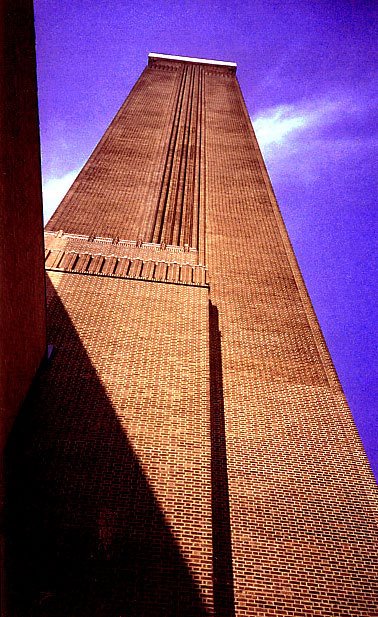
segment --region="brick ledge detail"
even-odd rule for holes
[[[150,260],[144,260],[137,258],[132,259],[127,257],[105,256],[100,254],[80,253],[72,251],[52,250],[46,249],[45,254],[45,264],[46,270],[120,278],[179,284],[201,287],[208,287],[207,270],[204,265],[182,264],[173,262]]]

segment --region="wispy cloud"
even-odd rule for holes
[[[281,144],[291,133],[302,129],[306,127],[308,123],[308,118],[304,115],[299,114],[294,106],[282,105],[271,109],[267,110],[253,120],[254,129],[261,148],[265,148],[273,144]]]
[[[308,102],[286,105],[280,105],[263,111],[253,119],[253,125],[260,145],[263,149],[273,145],[282,144],[284,141],[293,139],[299,133],[307,129],[326,125],[333,122],[343,110],[343,102],[330,100],[328,101],[322,100],[320,101]]]
[[[292,171],[293,165],[307,179],[316,174],[316,167],[323,165],[326,161],[339,160],[357,153],[362,148],[376,148],[378,144],[378,137],[371,129],[371,112],[376,102],[376,97],[365,94],[361,96],[345,93],[310,101],[301,101],[295,104],[285,104],[260,111],[252,121],[261,148],[268,166],[276,177],[288,170]]]
[[[52,177],[44,180],[42,189],[43,195],[43,201],[44,219],[46,223],[52,215],[63,198],[81,170],[81,168],[77,168],[59,177]]]

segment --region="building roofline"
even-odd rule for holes
[[[212,65],[228,67],[236,69],[238,64],[231,62],[221,61],[208,59],[179,56],[163,54],[155,53],[149,53],[147,57],[154,59],[160,59],[178,61],[191,63]]]

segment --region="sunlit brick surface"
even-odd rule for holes
[[[238,88],[235,83],[227,86],[219,79],[208,77],[206,90],[207,104],[207,263],[212,282],[210,295],[219,310],[222,345],[224,398],[236,610],[236,615],[374,615],[378,605],[375,547],[377,540],[377,501],[376,486],[327,351],[284,229]]]
[[[17,616],[203,616],[226,617],[283,616],[371,616],[377,614],[377,499],[376,486],[298,268],[257,145],[232,67],[188,63],[155,57],[146,70],[47,227],[46,254],[50,324],[49,340],[55,344],[57,353],[35,389],[13,441],[15,495],[22,495],[26,508],[13,505],[22,539],[10,568],[14,597],[24,598]],[[16,578],[22,564],[33,576]]]
[[[49,340],[57,350],[49,369],[42,376],[28,404],[28,421],[33,423],[27,446],[18,453],[12,485],[19,495],[20,512],[15,505],[17,521],[25,535],[18,550],[20,561],[33,564],[29,576],[13,585],[20,615],[34,614],[61,615],[205,615],[205,606],[212,607],[212,554],[210,448],[210,424],[208,394],[208,292],[206,288],[172,285],[154,283],[51,272],[47,284],[49,323]],[[30,484],[25,487],[21,478],[26,472]]]

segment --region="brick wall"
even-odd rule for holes
[[[13,520],[17,521],[17,543],[9,566],[14,614],[23,615],[32,607],[32,614],[40,614],[121,615],[202,615],[212,604],[212,582],[210,443],[208,356],[208,288],[50,271],[48,285],[49,340],[55,347],[55,354],[50,366],[36,385],[19,426],[28,421],[32,425],[27,444],[22,445],[16,431],[10,446],[14,498],[11,502]],[[21,569],[33,564],[27,577]]]
[[[151,615],[236,617],[275,615],[373,615],[377,602],[376,524],[377,502],[376,486],[292,251],[236,80],[234,67],[153,58],[51,221],[46,234],[46,266],[49,273],[49,339],[57,348],[56,356],[32,394],[9,449],[15,495],[9,500],[20,538],[10,569],[16,615]],[[28,507],[19,509],[20,493]]]
[[[206,118],[207,192],[206,197],[207,261],[211,282],[210,299],[218,307],[222,346],[224,400],[236,615],[373,615],[377,605],[377,575],[374,545],[378,542],[375,515],[377,504],[376,485],[310,303],[293,253],[288,240],[237,85],[210,76],[206,83],[207,114]]]

